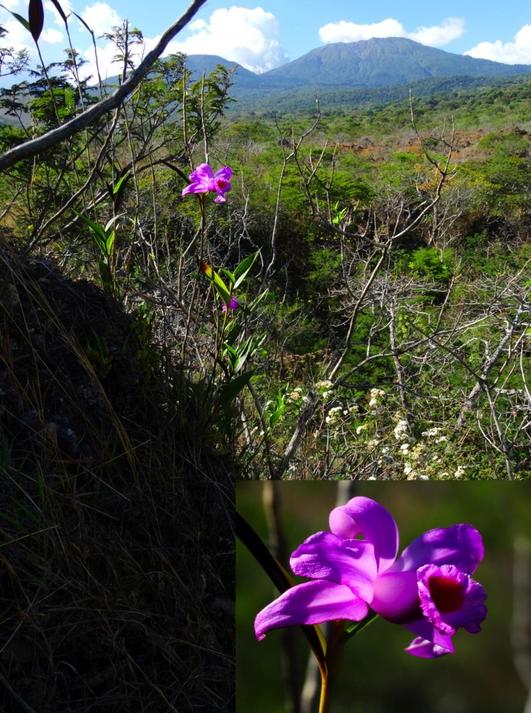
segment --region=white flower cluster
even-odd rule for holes
[[[325,399],[329,398],[332,394],[333,383],[329,380],[322,380],[315,383],[315,387],[318,393],[321,398]]]
[[[408,480],[424,479],[428,479],[428,476],[421,474],[417,471],[425,465],[426,447],[423,443],[418,443],[411,447],[409,443],[402,443],[400,447],[401,456],[402,454],[405,459],[403,470],[404,475],[406,475]]]
[[[334,426],[344,418],[349,416],[350,410],[341,406],[336,406],[329,409],[328,413],[325,419],[326,424],[330,426]]]
[[[400,419],[397,423],[393,431],[394,436],[397,441],[406,441],[409,439],[408,430],[408,424],[406,420]]]
[[[299,403],[302,399],[303,397],[302,392],[302,388],[300,387],[295,387],[292,391],[288,393],[287,397],[290,402],[295,403]]]
[[[377,410],[380,406],[382,400],[385,395],[385,391],[381,389],[376,388],[372,388],[369,393],[370,398],[368,408],[373,411]]]
[[[465,473],[467,466],[461,465],[459,465],[456,470],[453,477],[457,479],[458,479],[462,478],[465,474]]]
[[[445,442],[448,440],[446,436],[442,434],[442,428],[434,427],[422,432],[421,437],[428,439],[432,439],[436,444]]]

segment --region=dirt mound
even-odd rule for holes
[[[212,447],[192,385],[185,383],[171,364],[146,341],[146,328],[139,317],[126,314],[118,303],[90,283],[67,280],[47,259],[20,259],[0,248],[0,647],[0,698],[3,713],[35,710],[41,713],[171,711],[231,711],[233,707],[233,544],[231,514],[233,476],[230,463]]]

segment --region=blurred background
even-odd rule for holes
[[[290,481],[277,483],[278,500],[272,501],[271,482],[237,484],[237,508],[267,544],[274,546],[280,524],[287,555],[310,534],[328,528],[328,514],[341,496],[363,495],[376,499],[391,511],[400,529],[400,550],[425,530],[467,521],[482,531],[487,555],[474,576],[487,590],[488,615],[480,634],[471,635],[461,629],[454,638],[456,654],[433,660],[416,659],[403,652],[413,637],[404,628],[378,619],[348,643],[336,687],[331,713],[530,713],[531,700],[526,704],[531,684],[531,647],[529,636],[531,541],[531,483],[426,482],[418,483],[351,483]],[[238,541],[236,616],[237,638],[237,713],[314,713],[309,690],[313,677],[307,673],[309,647],[299,628],[271,631],[260,644],[253,638],[254,615],[277,595],[267,576],[246,548]],[[306,690],[301,704],[301,691],[306,681]],[[353,489],[338,493],[338,487]]]

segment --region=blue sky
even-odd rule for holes
[[[502,5],[491,0],[448,0],[439,3],[411,0],[399,3],[383,0],[360,3],[349,0],[291,0],[265,0],[258,2],[211,0],[200,11],[192,25],[179,36],[169,49],[192,53],[219,54],[258,72],[266,71],[327,42],[355,41],[375,36],[402,36],[455,53],[465,53],[501,62],[531,64],[531,12],[529,3],[522,0],[506,0]],[[85,18],[98,35],[126,18],[143,31],[148,50],[160,33],[186,8],[187,3],[180,0],[59,0],[65,9],[69,7]],[[64,30],[50,2],[46,0],[46,28],[42,40],[42,51],[47,62],[59,59],[66,44]],[[8,31],[8,42],[15,47],[31,46],[31,40],[23,28],[0,8],[0,22]],[[74,45],[87,59],[86,73],[92,73],[94,66],[88,33],[81,31],[79,22],[72,20],[71,33]],[[116,68],[111,67],[113,49],[106,41],[100,41],[100,63],[105,73],[116,74]],[[3,0],[3,4],[21,14],[26,14],[27,0]]]

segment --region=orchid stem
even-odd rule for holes
[[[375,612],[371,612],[365,619],[345,629],[343,621],[332,622],[331,628],[326,650],[326,670],[321,669],[321,687],[319,709],[319,713],[330,713],[331,705],[331,691],[343,657],[344,646],[348,640],[357,634],[373,622],[378,616]]]
[[[378,618],[378,614],[371,612],[365,619],[345,629],[345,635],[347,639],[352,638],[368,626]]]
[[[344,629],[344,625],[342,621],[332,622],[326,652],[326,675],[321,674],[321,691],[319,709],[319,713],[329,713],[331,706],[331,694],[342,659],[344,647],[346,640]]]
[[[200,266],[204,259],[204,253],[205,231],[205,194],[199,194],[200,216],[200,237],[199,256],[199,260]]]

